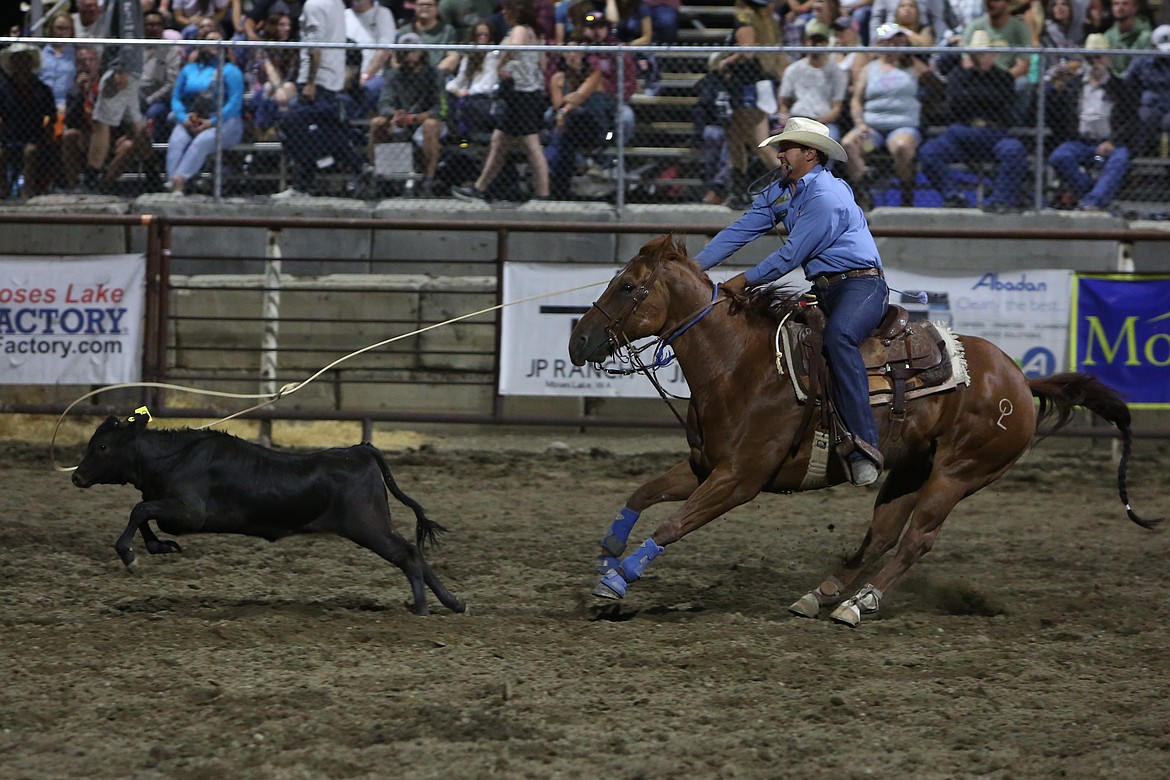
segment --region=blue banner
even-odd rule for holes
[[[1070,367],[1074,370],[1091,374],[1120,392],[1129,404],[1135,408],[1170,409],[1170,275],[1124,275],[1090,276],[1076,275],[1073,287]]]

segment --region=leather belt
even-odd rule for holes
[[[825,274],[814,277],[810,280],[815,287],[819,290],[823,290],[833,286],[840,282],[850,278],[867,277],[880,277],[884,276],[882,269],[878,268],[871,267],[867,268],[856,269],[845,272],[830,274]]]

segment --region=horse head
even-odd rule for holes
[[[573,329],[569,343],[569,356],[574,365],[602,362],[621,347],[640,338],[662,334],[668,326],[670,305],[682,279],[691,279],[695,288],[705,288],[705,295],[710,296],[710,283],[689,255],[683,242],[668,235],[651,240],[624,266]]]

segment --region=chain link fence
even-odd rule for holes
[[[1156,50],[904,47],[905,37],[876,41],[870,47],[816,45],[735,47],[727,44],[732,6],[686,8],[678,45],[637,48],[608,45],[527,46],[398,44],[393,47],[215,40],[0,39],[1,196],[21,200],[91,192],[131,198],[147,193],[276,199],[334,196],[369,200],[406,197],[455,198],[505,204],[539,199],[629,203],[706,203],[743,209],[753,182],[772,173],[776,154],[755,147],[793,115],[821,117],[852,157],[833,171],[851,182],[862,208],[917,206],[1009,211],[1077,208],[1164,219],[1170,211],[1170,58]],[[344,77],[333,91],[319,84],[315,95],[305,96],[304,75],[309,51],[344,57]],[[123,84],[101,70],[102,48],[112,45],[142,48],[143,78]],[[389,48],[392,59],[381,74],[363,76],[363,58]],[[72,56],[76,73],[65,82],[54,62]],[[1022,76],[1008,72],[1022,62]]]

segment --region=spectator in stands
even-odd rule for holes
[[[362,195],[372,176],[372,167],[366,166],[355,148],[351,128],[345,119],[339,96],[345,77],[345,48],[306,47],[301,49],[297,80],[299,91],[297,102],[289,107],[279,123],[284,145],[293,164],[292,187],[272,197],[284,199],[312,195],[318,169],[337,162],[356,175],[347,188],[349,194]],[[344,5],[341,0],[307,0],[303,7],[301,23],[302,40],[307,43],[345,43]]]
[[[77,0],[77,10],[73,15],[74,29],[78,38],[90,38],[105,37],[101,34],[102,28],[102,7],[99,0]]]
[[[171,9],[174,16],[175,23],[179,28],[184,39],[193,40],[197,38],[200,24],[206,20],[212,22],[216,29],[223,31],[223,23],[226,17],[228,0],[172,0]]]
[[[966,207],[969,203],[958,184],[950,165],[962,162],[977,162],[993,157],[998,165],[992,192],[983,205],[985,211],[1003,213],[1016,210],[1022,184],[1027,174],[1028,162],[1027,151],[1023,143],[1008,132],[1013,120],[1014,81],[1009,73],[996,65],[997,53],[989,52],[969,54],[974,66],[952,70],[947,83],[947,104],[953,122],[943,134],[926,142],[919,153],[924,174],[941,196],[945,207]],[[979,30],[971,39],[971,48],[983,49],[996,46],[985,30]]]
[[[876,31],[875,44],[879,52],[877,57],[864,66],[853,86],[850,109],[854,125],[841,142],[848,154],[844,175],[852,186],[862,208],[872,207],[865,155],[882,147],[890,153],[896,174],[902,186],[902,205],[911,205],[916,174],[915,156],[921,141],[920,121],[922,108],[919,98],[919,74],[927,68],[922,61],[897,50],[908,45],[909,35],[896,24],[886,24]]]
[[[618,43],[629,46],[636,49],[651,44],[653,36],[652,20],[648,8],[639,0],[606,0],[605,14]],[[634,57],[638,69],[636,75],[643,80],[645,94],[652,96],[657,94],[659,87],[658,65],[652,53],[638,52]]]
[[[454,29],[456,36],[456,41],[462,43],[475,43],[473,35],[475,25],[480,22],[487,22],[495,12],[498,6],[497,0],[438,0],[437,18]]]
[[[1062,53],[1043,56],[1041,60],[1044,75],[1043,84],[1046,94],[1044,122],[1046,127],[1052,130],[1056,139],[1066,139],[1076,137],[1082,84],[1081,69],[1084,64],[1083,56]],[[1076,11],[1071,0],[1050,0],[1039,38],[1040,47],[1068,49],[1082,46],[1084,41],[1084,27],[1075,21]]]
[[[934,46],[936,41],[944,41],[948,30],[947,17],[947,0],[913,0],[918,12],[917,21],[912,21],[907,11],[898,12],[903,0],[874,0],[868,26],[869,37],[867,43],[872,44],[876,42],[876,29],[882,25],[895,23],[907,30],[911,46]],[[923,42],[925,35],[929,35],[929,42]],[[980,3],[978,13],[983,8]]]
[[[346,10],[346,32],[349,39],[360,44],[393,44],[396,39],[396,27],[394,18],[389,9],[372,0],[352,0],[352,6]],[[359,74],[360,98],[358,109],[363,118],[375,113],[383,84],[383,72],[391,57],[391,49],[363,48],[361,52],[361,62]]]
[[[1149,154],[1155,151],[1154,139],[1159,138],[1157,153],[1163,157],[1167,156],[1166,148],[1170,144],[1170,64],[1170,30],[1170,25],[1162,25],[1150,36],[1161,56],[1133,57],[1123,80],[1129,96],[1127,102],[1136,105],[1141,128],[1140,137],[1134,141],[1134,150],[1141,154]]]
[[[464,139],[479,141],[487,140],[495,128],[492,110],[500,80],[499,71],[501,51],[463,51],[456,76],[446,84],[446,89],[453,101],[451,130]],[[474,25],[471,43],[485,46],[497,44],[492,26],[485,20]]]
[[[152,151],[145,133],[145,123],[141,108],[140,83],[144,59],[142,47],[126,44],[102,46],[102,74],[96,103],[93,108],[85,182],[86,188],[92,191],[97,189],[103,177],[102,169],[110,152],[112,128],[122,128],[124,135],[118,142],[113,162],[107,172],[106,181],[112,183],[121,173],[119,166],[127,164],[132,156],[148,156]],[[142,39],[145,35],[142,7],[139,0],[109,0],[104,7],[102,21],[103,37],[130,39]]]
[[[253,120],[258,140],[266,140],[275,135],[275,129],[280,118],[296,100],[298,95],[297,80],[300,59],[298,50],[276,45],[289,42],[293,27],[291,18],[277,6],[272,14],[263,24],[260,29],[263,39],[273,45],[264,48],[251,57],[248,78],[251,84]]]
[[[415,0],[415,17],[413,21],[399,28],[398,33],[400,41],[402,35],[409,32],[415,33],[423,44],[441,46],[456,43],[456,36],[454,28],[438,19],[437,12],[437,0]],[[444,51],[440,47],[425,51],[430,64],[444,74],[451,74],[457,70],[459,62],[459,53],[454,51]]]
[[[42,63],[39,73],[40,79],[50,87],[60,112],[63,112],[66,94],[76,77],[76,52],[72,44],[63,40],[58,43],[46,44],[42,51]],[[67,39],[75,37],[72,17],[67,13],[58,13],[48,20],[44,26],[49,37]]]
[[[816,119],[828,127],[830,136],[835,141],[841,140],[841,131],[838,124],[848,85],[848,78],[845,72],[832,66],[828,61],[827,52],[815,52],[807,55],[789,65],[783,75],[779,92],[779,113],[777,125],[773,128],[776,133],[781,132],[788,117],[793,115]],[[806,24],[804,31],[804,45],[809,46],[827,46],[831,32],[829,27],[817,19]]]
[[[244,86],[243,74],[235,64],[226,61],[220,75],[218,51],[215,46],[202,46],[197,51],[195,60],[183,66],[174,88],[171,103],[176,122],[168,143],[166,159],[166,173],[172,192],[182,196],[187,182],[199,173],[207,159],[220,143],[224,149],[240,142],[243,135],[242,113]],[[222,41],[222,34],[214,29],[202,35],[205,41]],[[222,91],[222,109],[218,108]]]
[[[652,43],[659,45],[675,45],[678,40],[678,23],[681,6],[681,0],[642,0],[651,18],[652,28]]]
[[[491,139],[488,155],[480,175],[471,187],[456,187],[453,192],[457,198],[485,200],[491,184],[503,166],[505,156],[514,141],[519,139],[526,152],[532,175],[532,187],[537,199],[547,200],[550,192],[548,168],[539,135],[547,102],[540,51],[504,51],[499,68],[501,113]],[[517,46],[537,44],[539,40],[536,30],[538,24],[532,0],[503,0],[503,15],[511,30],[502,43]]]
[[[985,0],[986,14],[974,20],[967,25],[964,32],[963,45],[969,48],[974,32],[982,30],[988,34],[992,46],[1016,49],[1035,46],[1032,29],[1020,16],[1011,13],[1011,0]],[[996,65],[1013,76],[1016,92],[1012,124],[1026,124],[1033,100],[1033,86],[1029,79],[1031,60],[1027,55],[1007,51],[997,56]],[[972,68],[972,58],[964,54],[963,68]]]
[[[1084,43],[1086,36],[1083,26],[1084,10],[1082,6],[1079,19],[1072,0],[1049,0],[1039,38],[1039,45],[1048,48],[1078,48]]]
[[[719,63],[730,84],[734,111],[726,133],[731,166],[728,205],[734,208],[744,208],[751,203],[747,193],[751,180],[749,155],[755,154],[765,170],[770,171],[778,165],[777,155],[759,145],[768,136],[769,114],[757,107],[758,84],[769,79],[775,82],[771,88],[773,95],[782,75],[784,62],[779,55],[733,52]],[[737,0],[733,37],[735,44],[740,47],[773,45],[779,41],[780,31],[775,19],[771,2],[767,0]]]
[[[726,129],[732,114],[730,86],[725,75],[717,65],[724,54],[717,52],[710,56],[708,72],[696,86],[697,99],[693,112],[694,127],[699,142],[693,145],[701,148],[706,191],[702,199],[706,204],[721,205],[725,202],[725,193],[730,173],[730,165],[726,135]]]
[[[897,0],[893,16],[893,23],[898,25],[905,31],[907,38],[907,45],[917,47],[927,47],[934,46],[936,41],[935,32],[928,18],[923,14],[923,10],[916,0]]]
[[[554,42],[558,44],[564,44],[581,39],[582,20],[587,13],[604,12],[604,3],[597,0],[560,0],[554,7],[555,26],[554,31]]]
[[[599,148],[618,131],[627,142],[632,136],[634,117],[629,101],[636,87],[635,68],[632,55],[622,54],[624,74],[622,101],[618,103],[618,60],[614,54],[586,54],[588,75],[578,88],[565,96],[563,104],[557,109],[556,124],[546,152],[549,165],[550,191],[554,199],[563,200],[571,198],[571,180],[580,154]],[[580,32],[583,44],[614,45],[616,41],[610,34],[609,24],[602,12],[593,11],[583,17]]]
[[[66,187],[71,190],[78,187],[82,180],[91,131],[93,106],[96,101],[100,74],[99,54],[95,48],[90,46],[78,46],[76,53],[77,73],[74,84],[67,92],[64,125],[61,142],[62,152],[62,163]]]
[[[262,40],[269,36],[264,35],[264,27],[271,17],[285,15],[291,20],[292,26],[287,40],[300,41],[300,20],[303,8],[303,0],[253,0],[251,7],[244,19],[244,28],[243,33],[247,40],[256,41]]]
[[[1014,49],[1032,47],[1032,35],[1027,23],[1010,11],[1009,0],[985,0],[986,14],[971,21],[965,28],[963,40],[964,47],[970,48],[976,31],[986,32],[989,45]],[[1006,51],[996,57],[995,64],[1007,72],[1015,79],[1026,77],[1030,64],[1026,56]],[[972,67],[973,57],[964,56],[964,67]]]
[[[1082,30],[1085,36],[1095,33],[1105,33],[1113,24],[1113,19],[1110,0],[1088,0],[1084,13],[1084,20],[1082,24]]]
[[[161,143],[168,137],[170,129],[168,120],[171,110],[171,99],[174,86],[183,63],[183,52],[181,47],[172,45],[152,45],[143,48],[143,73],[140,85],[140,92],[150,140],[154,143]],[[144,25],[145,37],[149,39],[163,39],[164,18],[157,10],[144,14]]]
[[[378,113],[370,122],[370,156],[374,157],[373,147],[378,144],[396,141],[412,141],[422,151],[424,170],[421,191],[424,195],[436,194],[435,176],[440,156],[440,142],[447,134],[447,129],[440,115],[441,76],[437,68],[431,64],[424,50],[415,49],[397,52],[398,66],[388,70],[378,105]],[[398,35],[398,44],[420,44],[419,34],[407,31]]]
[[[57,167],[58,151],[52,139],[57,119],[57,111],[51,88],[39,79],[37,74],[41,67],[41,50],[35,44],[19,42],[9,45],[0,52],[0,68],[4,75],[0,80],[0,159],[0,197],[31,197],[49,191]],[[23,176],[23,187],[18,185],[19,176]]]
[[[1110,57],[1106,55],[1093,55],[1092,51],[1109,49],[1109,43],[1102,34],[1092,34],[1086,41],[1087,64],[1083,71],[1077,136],[1060,144],[1049,157],[1049,163],[1061,182],[1062,189],[1053,205],[1058,208],[1076,208],[1086,211],[1101,211],[1109,206],[1121,186],[1130,164],[1130,140],[1135,126],[1132,105],[1127,105],[1124,83],[1112,76]],[[1099,167],[1099,176],[1095,182],[1090,172]]]
[[[1112,0],[1111,6],[1114,23],[1104,33],[1111,49],[1125,49],[1144,50],[1151,48],[1152,34],[1150,23],[1140,12],[1139,0]],[[1120,76],[1125,74],[1133,58],[1125,55],[1115,55],[1112,64],[1114,75]]]
[[[848,19],[850,23],[860,33],[859,40],[863,45],[870,45],[870,22],[877,0],[842,0],[839,9],[841,16],[836,18]]]

